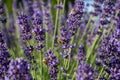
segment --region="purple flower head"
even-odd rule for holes
[[[30,45],[29,47],[26,46],[24,50],[24,52],[26,55],[27,56],[28,56],[32,53],[34,49],[33,46]]]
[[[36,13],[38,12],[34,13],[33,18],[33,27],[40,27],[42,24],[42,19],[40,13]]]
[[[69,33],[68,28],[64,27],[63,26],[60,30],[61,37],[65,39],[66,39],[67,42],[71,41],[70,40],[70,36],[71,36]]]
[[[62,49],[66,49],[70,48],[69,41],[70,43],[71,38],[71,34],[69,34],[68,28],[64,27],[63,26],[60,30],[60,35],[62,36],[58,37],[57,42],[61,44],[63,45],[61,45]]]
[[[42,11],[41,13],[39,2],[36,0],[34,0],[33,3],[33,8],[34,12],[33,17],[34,15],[34,14],[39,13],[41,15],[42,15]]]
[[[80,45],[79,48],[78,53],[78,57],[77,58],[79,62],[80,63],[86,60],[86,53],[84,45]]]
[[[40,27],[36,27],[34,30],[35,35],[35,39],[38,41],[44,41],[45,39],[45,29],[44,29]]]
[[[57,9],[61,9],[62,11],[63,7],[62,3],[59,5],[55,5],[54,8]]]
[[[43,44],[38,44],[36,47],[37,50],[41,50],[46,46]]]
[[[45,24],[45,30],[49,32],[53,32],[54,30],[53,20],[52,15],[50,10],[51,6],[49,0],[47,5],[46,3],[45,5],[44,1],[43,4],[41,3],[44,8],[43,15],[42,14],[43,18],[43,24]]]
[[[102,0],[101,1],[100,0],[94,0],[94,3],[92,5],[94,7],[94,11],[90,12],[93,16],[99,16],[99,14],[101,14],[102,11],[102,8],[101,5],[102,5],[102,2],[104,2]],[[102,1],[102,2],[101,1]]]
[[[92,68],[93,67],[89,65],[85,62],[82,62],[84,63],[79,64],[76,75],[76,79],[79,80],[95,80],[97,78],[97,74],[96,71]]]
[[[111,33],[108,37],[104,37],[100,46],[98,49],[97,62],[98,63],[102,66],[106,67],[105,68],[106,74],[107,72],[110,76],[110,79],[116,80],[120,79],[119,77],[120,61],[119,59],[120,55],[120,49],[119,51],[120,47],[119,45],[120,39],[119,35],[117,31],[119,31],[120,30],[119,26],[119,22],[118,21],[114,27],[114,32]]]
[[[33,80],[33,79],[30,73],[30,66],[27,61],[28,60],[26,60],[22,58],[18,58],[15,60],[11,60],[10,63],[9,68],[7,73],[7,77],[11,80]]]
[[[0,1],[0,15],[4,14],[4,10],[2,1]]]
[[[57,58],[56,57],[55,55],[54,57],[53,51],[49,50],[49,51],[45,53],[45,57],[47,62],[48,62],[48,66],[52,67],[56,67],[57,66],[59,62]]]
[[[38,40],[38,45],[36,47],[37,50],[42,50],[44,48],[45,36],[45,32],[46,30],[42,27],[43,23],[42,14],[40,10],[39,11],[39,7],[37,1],[35,0],[33,5],[34,11],[32,25],[33,23],[33,31],[31,31],[35,34],[34,38],[37,42]]]
[[[4,24],[7,22],[5,10],[4,6],[5,6],[3,2],[1,0],[0,2],[0,21],[3,25]],[[3,29],[5,29],[4,27]],[[4,31],[3,30],[3,32],[4,32]]]
[[[36,61],[33,55],[34,48],[31,44],[30,46],[25,46],[24,49],[24,53],[26,57],[29,61],[31,63],[35,62],[33,63],[37,62]]]
[[[33,7],[34,11],[33,18],[33,27],[37,26],[41,26],[43,22],[42,17],[42,13],[40,9],[39,8],[39,4],[37,0],[34,0]]]
[[[50,50],[46,52],[45,55],[45,59],[47,62],[47,64],[50,68],[49,75],[50,73],[50,80],[57,80],[57,76],[58,70],[57,65],[58,67],[59,62],[56,56],[55,57],[53,51]]]
[[[97,78],[97,72],[93,69],[91,65],[90,65],[85,62],[86,58],[86,53],[84,45],[80,45],[79,48],[78,53],[78,57],[77,58],[79,62],[79,63],[76,75],[76,79],[79,80],[93,80]]]
[[[80,0],[76,0],[75,2],[75,6],[71,11],[67,20],[69,31],[71,35],[71,36],[75,34],[76,32],[77,27],[80,26],[80,22],[82,17],[84,13],[83,9],[84,7],[84,2]]]
[[[56,67],[52,67],[52,69],[51,67],[49,72],[50,76],[50,80],[57,80],[57,76],[58,70]]]
[[[29,20],[28,16],[22,13],[23,14],[19,14],[18,18],[18,22],[20,29],[21,33],[21,37],[23,41],[26,41],[31,39],[32,38],[31,29],[31,25],[30,27],[29,22],[28,18]]]
[[[103,3],[103,7],[104,6],[102,11],[102,15],[105,19],[106,20],[107,19],[108,21],[110,17],[111,19],[114,15],[115,16],[116,11],[115,7],[115,3],[110,1],[106,1]]]
[[[24,5],[27,11],[27,13],[30,17],[33,16],[34,12],[32,5],[33,5],[33,0],[24,0],[24,4],[26,5]]]
[[[4,80],[6,73],[8,69],[9,61],[10,63],[9,59],[11,55],[9,53],[7,49],[6,43],[5,43],[3,34],[0,32],[0,79],[3,80]]]

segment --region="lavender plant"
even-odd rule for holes
[[[5,40],[3,39],[5,39],[4,35],[0,32],[0,79],[3,80],[5,79],[5,76],[7,72],[9,65],[8,67],[10,60],[9,59],[11,55],[10,54],[8,51]]]
[[[27,62],[27,60],[20,58],[19,58],[15,60],[11,60],[9,66],[9,68],[7,72],[6,80],[33,80],[33,79],[30,73],[30,66]]]
[[[3,0],[0,0],[0,80],[120,80],[120,0],[89,0],[91,1],[83,0],[13,0],[12,4],[7,4],[12,0],[7,1]],[[8,13],[10,8],[13,12]],[[12,7],[8,6],[12,5]]]

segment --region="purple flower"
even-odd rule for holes
[[[15,60],[11,60],[10,63],[9,68],[7,73],[7,77],[11,80],[33,80],[33,79],[30,73],[30,66],[26,60],[22,58],[18,58]]]
[[[57,80],[57,76],[58,70],[56,67],[51,67],[49,71],[50,76],[50,80]]]
[[[57,60],[56,55],[55,57],[53,51],[50,50],[46,52],[45,55],[45,59],[47,62],[47,64],[50,68],[49,75],[50,73],[50,80],[57,80],[58,67],[57,69],[57,67],[59,63],[58,58]]]
[[[32,4],[33,6],[33,0],[24,0],[23,3],[24,1],[24,6],[27,11],[27,14],[31,17],[32,17],[34,12],[33,8]]]
[[[114,32],[111,33],[108,37],[104,37],[100,46],[98,49],[97,62],[98,63],[102,66],[104,67],[104,69],[106,72],[107,73],[110,75],[110,79],[112,80],[112,79],[116,80],[120,79],[119,75],[120,73],[119,71],[120,69],[119,65],[120,67],[120,59],[119,61],[120,54],[120,50],[119,52],[120,46],[119,45],[120,39],[119,35],[117,31],[119,31],[120,30],[119,26],[119,22],[118,21],[114,27]],[[116,19],[119,20],[120,20],[120,18]]]
[[[78,68],[76,74],[76,79],[79,80],[92,80],[96,79],[98,75],[97,76],[97,71],[95,71],[91,65],[87,64],[86,59],[86,53],[84,45],[80,45],[79,48],[78,53],[78,57],[77,58],[79,63]]]
[[[38,50],[42,50],[44,48],[45,36],[45,29],[42,27],[43,23],[41,11],[38,9],[38,5],[36,2],[36,5],[34,1],[34,8],[35,12],[34,12],[32,24],[33,24],[33,33],[35,34],[34,38],[37,42],[38,41],[39,44],[37,45],[36,49]]]
[[[93,67],[89,65],[85,62],[81,62],[83,63],[79,64],[76,75],[76,79],[79,80],[95,80],[97,78],[97,74],[96,71],[92,68]]]
[[[4,14],[4,10],[2,0],[0,2],[0,15]]]
[[[38,44],[36,47],[37,50],[41,50],[46,46],[43,44]]]
[[[43,23],[45,27],[45,30],[51,33],[53,33],[54,29],[53,19],[50,8],[51,8],[51,6],[49,0],[47,4],[42,0],[41,0],[41,4],[43,8],[44,7],[43,13],[42,17],[43,15]]]
[[[22,13],[23,14],[19,14],[18,18],[18,22],[21,34],[21,37],[24,42],[31,39],[32,37],[31,31],[31,27],[29,23],[29,22],[28,18],[29,20],[28,16]]]
[[[86,60],[86,53],[84,45],[80,45],[79,48],[78,53],[78,57],[77,58],[79,62],[80,63]]]
[[[8,69],[9,61],[10,63],[9,59],[11,55],[9,53],[7,49],[6,42],[5,44],[4,38],[2,33],[0,31],[0,79],[4,80],[4,78]]]
[[[34,47],[30,45],[31,46],[28,46],[24,47],[24,51],[25,55],[26,56],[28,60],[33,61],[34,59],[34,57],[32,53],[34,49]]]
[[[72,9],[67,20],[67,22],[70,34],[71,34],[71,36],[75,34],[78,26],[80,26],[80,22],[82,17],[84,13],[83,9],[84,7],[84,2],[80,0],[76,0],[75,2],[75,6],[74,9]]]
[[[57,9],[61,9],[62,11],[63,7],[62,3],[59,5],[55,5],[54,8]]]
[[[40,42],[41,42],[45,40],[45,29],[44,29],[40,27],[36,27],[34,30],[35,35],[35,39]]]

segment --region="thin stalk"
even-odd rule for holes
[[[54,49],[54,45],[56,34],[58,21],[59,10],[58,8],[56,14],[55,25],[54,32],[52,45],[52,49]],[[59,0],[57,1],[57,5],[59,5]]]
[[[84,38],[86,34],[88,28],[90,24],[91,18],[93,16],[90,16],[90,17],[87,24],[83,34],[81,38],[78,43],[78,46]]]
[[[60,10],[60,15],[59,13],[60,19],[60,20],[58,24],[58,29],[57,29],[58,31],[58,35],[60,35],[60,31],[61,23],[61,19],[64,14],[65,4],[65,0],[63,2],[63,8],[64,9]]]
[[[103,72],[104,68],[103,66],[102,69],[101,69],[99,74],[97,80],[99,80],[99,79]]]
[[[42,77],[43,76],[42,73],[43,73],[42,70],[42,52],[40,52],[40,68],[41,76],[41,80],[43,80]]]
[[[86,59],[88,62],[88,60],[90,56],[90,55],[94,49],[97,42],[99,38],[99,35],[96,35],[96,37],[90,49],[90,52],[86,55]]]
[[[46,51],[48,48],[48,32],[47,31],[45,32],[46,40],[45,38],[46,44]],[[44,7],[43,3],[41,7],[42,9],[42,14],[44,14],[45,10],[44,11]],[[47,27],[44,23],[43,26],[45,29]],[[45,18],[43,15],[43,23],[45,19]]]
[[[88,58],[89,59],[91,53],[92,53],[93,50],[94,52],[95,46],[96,45],[97,45],[99,41],[100,38],[100,41],[103,36],[105,32],[104,33],[103,27],[104,26],[100,25],[100,28],[103,34],[102,36],[98,35],[96,35],[95,39],[90,49],[89,48],[90,51],[87,55],[86,57],[88,62]]]
[[[75,76],[75,72],[74,72],[73,76],[71,80],[74,80]]]
[[[70,60],[70,56],[69,54],[69,59],[67,64],[67,66],[68,64],[67,69],[69,69]],[[74,39],[75,36],[73,36],[71,40],[71,45],[73,43]],[[71,54],[71,48],[69,48],[69,52],[67,52]]]
[[[76,73],[75,71],[72,77],[72,80],[74,80],[75,76],[75,72]],[[77,64],[75,68],[76,70],[79,64],[78,60],[77,62]]]

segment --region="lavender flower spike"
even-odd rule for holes
[[[97,75],[93,68],[90,66],[85,62],[81,63],[78,67],[76,77],[77,80],[95,80],[97,76]]]
[[[86,54],[85,50],[84,45],[80,45],[78,53],[78,59],[79,63],[78,68],[76,74],[76,79],[79,80],[95,80],[97,78],[97,74],[95,70],[93,69],[91,65],[90,65],[85,62],[86,58]]]
[[[45,60],[46,60],[48,64],[47,64],[50,68],[49,72],[50,76],[50,80],[57,80],[58,67],[57,69],[57,67],[59,63],[58,59],[57,59],[55,55],[54,57],[53,51],[49,50],[49,51],[45,53]]]
[[[33,80],[33,79],[30,73],[30,66],[25,59],[21,58],[19,58],[15,60],[11,60],[10,63],[7,76],[6,77],[10,80]]]
[[[10,55],[7,49],[6,44],[4,40],[3,34],[0,32],[0,80],[4,80],[6,73],[8,68]]]

